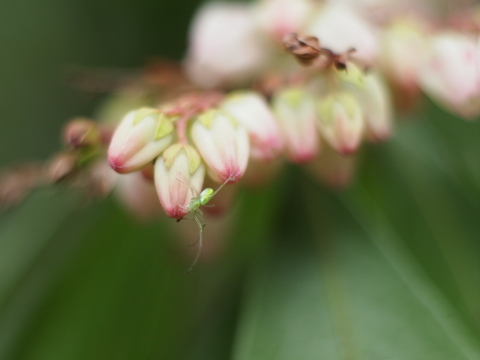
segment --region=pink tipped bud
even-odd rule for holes
[[[342,92],[330,95],[323,99],[318,104],[318,112],[319,118],[318,125],[320,132],[327,142],[339,153],[345,155],[350,154],[355,152],[359,146],[361,141],[365,125],[360,106],[357,100],[351,95],[345,92]]]
[[[306,91],[298,88],[284,89],[275,94],[272,103],[275,115],[278,121],[285,143],[287,155],[291,161],[299,163],[312,160],[317,154],[319,147],[319,140],[318,133],[315,122],[316,119],[315,108],[313,100]]]
[[[473,38],[457,33],[442,33],[431,39],[431,40],[424,59],[419,70],[419,83],[421,88],[431,97],[448,108],[465,117],[472,117],[480,112],[479,90],[480,72],[480,53],[478,44]]]
[[[366,124],[366,129],[368,137],[370,140],[375,142],[387,140],[390,136],[392,131],[392,114],[390,94],[388,89],[382,78],[377,73],[369,73],[364,78],[365,88],[360,90],[358,98],[361,104]]]
[[[269,161],[277,157],[283,146],[283,141],[280,134],[278,126],[264,98],[252,91],[236,92],[229,95],[220,107],[234,117],[247,131],[249,135],[251,147],[251,156],[256,159]]]
[[[167,215],[173,218],[181,218],[186,215],[189,211],[187,207],[193,196],[198,196],[201,190],[203,184],[205,173],[205,168],[198,153],[192,146],[180,144],[174,144],[165,150],[162,155],[156,160],[154,172],[155,184],[160,201]]]
[[[212,109],[198,116],[193,123],[191,130],[191,136],[198,150],[211,171],[214,179],[219,182],[224,182],[229,179],[229,183],[233,183],[239,180],[243,175],[247,166],[249,154],[249,140],[247,131],[230,115],[220,110]]]
[[[172,142],[174,126],[171,119],[166,116],[155,109],[147,108],[143,108],[131,112],[127,114],[117,128],[112,138],[108,152],[108,159],[113,169],[120,173],[128,173],[138,170],[152,161]]]

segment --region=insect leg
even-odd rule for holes
[[[192,193],[192,197],[198,197],[199,195],[198,193],[191,184],[187,184],[186,182],[181,179],[177,177],[176,180],[177,180],[189,187]]]
[[[220,185],[217,189],[212,196],[212,197],[218,193],[228,182],[234,179],[235,178],[230,177],[229,178],[225,180],[225,182]]]
[[[190,272],[196,264],[200,256],[203,244],[203,229],[205,225],[205,223],[202,218],[201,215],[196,212],[192,212],[192,214],[199,227],[199,239],[197,240],[198,244],[198,246],[196,256],[192,264],[188,270],[186,272]]]
[[[189,219],[191,220],[195,220],[201,229],[203,230],[203,226],[204,228],[206,224],[203,218],[203,212],[199,209],[195,210],[194,213],[192,212],[193,219]],[[199,241],[199,237],[197,240],[192,243],[188,244],[188,246],[192,246],[196,245]]]

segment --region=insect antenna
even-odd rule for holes
[[[176,180],[177,180],[185,185],[189,187],[192,193],[192,197],[198,197],[199,195],[196,189],[190,184],[189,184],[181,179],[177,177]]]

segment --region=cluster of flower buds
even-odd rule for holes
[[[50,184],[68,183],[80,187],[89,188],[91,196],[109,193],[113,186],[111,174],[105,171],[104,162],[102,158],[102,150],[109,141],[110,131],[105,127],[98,124],[92,120],[84,118],[74,118],[67,123],[62,132],[62,142],[66,148],[56,154],[44,164],[36,162],[13,166],[9,169],[5,169],[0,176],[0,207],[7,207],[15,205],[21,201],[33,188]]]
[[[153,178],[160,201],[167,215],[174,218],[181,218],[187,214],[190,201],[201,192],[206,173],[217,183],[234,183],[239,181],[245,173],[249,157],[268,162],[279,155],[283,147],[283,142],[276,122],[265,99],[253,91],[244,91],[224,95],[214,92],[186,95],[174,101],[155,108],[143,108],[129,112],[119,124],[112,138],[108,152],[108,159],[111,167],[120,173],[131,173],[153,166]]]
[[[480,8],[471,8],[441,17],[435,0],[421,2],[410,0],[326,0],[260,0],[248,3],[214,2],[201,7],[191,25],[187,55],[183,63],[184,75],[178,66],[151,67],[134,87],[153,102],[133,101],[120,103],[123,117],[113,133],[105,123],[76,118],[65,128],[63,139],[68,148],[52,160],[45,175],[52,182],[68,179],[89,163],[90,180],[101,193],[108,192],[117,183],[123,200],[133,208],[157,209],[160,203],[168,216],[179,219],[186,215],[192,199],[200,193],[206,176],[218,183],[235,183],[245,175],[248,161],[256,173],[263,173],[283,155],[293,163],[308,163],[308,168],[331,186],[344,186],[352,177],[356,153],[364,141],[381,142],[391,136],[393,106],[412,106],[422,91],[446,109],[464,118],[472,118],[480,114],[480,15]],[[104,160],[105,152],[110,166],[117,173],[107,171]],[[150,205],[153,192],[160,199]],[[140,202],[140,193],[145,195]]]
[[[375,80],[367,80],[367,85],[375,98],[388,96],[379,94],[386,87],[374,83],[381,76],[385,77],[393,88],[396,102],[401,106],[411,105],[421,90],[440,105],[464,118],[472,118],[480,114],[480,87],[480,43],[478,39],[480,27],[480,7],[465,8],[445,14],[440,3],[435,1],[391,0],[362,1],[342,0],[320,2],[312,0],[260,0],[247,4],[212,3],[200,9],[190,30],[190,45],[185,65],[192,80],[201,87],[236,86],[245,86],[260,73],[273,70],[289,74],[293,68],[281,53],[277,44],[285,41],[290,52],[303,64],[330,62],[333,54],[345,56],[349,53],[359,67],[375,69]],[[340,96],[334,107],[344,106],[345,96]],[[304,35],[292,38],[291,33]],[[367,129],[368,133],[376,139],[376,135]],[[456,7],[451,3],[448,10]]]
[[[235,183],[244,175],[249,158],[262,162],[270,162],[284,153],[293,163],[307,163],[319,155],[322,141],[341,155],[350,155],[356,152],[365,137],[375,141],[384,140],[391,134],[391,120],[388,93],[381,79],[375,73],[366,73],[348,59],[348,53],[339,55],[318,46],[318,39],[311,37],[304,39],[290,33],[285,43],[288,51],[295,55],[301,54],[302,63],[315,67],[315,75],[306,80],[282,84],[272,95],[270,105],[266,98],[256,91],[210,92],[186,95],[155,108],[142,108],[129,112],[123,119],[113,135],[108,152],[108,159],[112,168],[122,174],[135,172],[153,166],[153,178],[160,201],[167,215],[174,218],[183,218],[188,212],[188,204],[201,192],[205,174],[218,183]]]

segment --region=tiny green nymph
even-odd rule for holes
[[[203,241],[203,229],[206,225],[203,217],[203,213],[200,207],[203,206],[214,206],[212,205],[208,205],[209,201],[228,183],[234,179],[229,177],[225,182],[220,185],[215,191],[211,188],[205,188],[198,196],[192,197],[187,207],[188,211],[196,222],[199,228],[199,236],[198,240],[194,244],[198,241],[198,247],[196,256],[192,264],[186,272],[190,272],[196,264],[199,258],[202,249]],[[181,220],[183,218],[179,218],[177,222]]]

